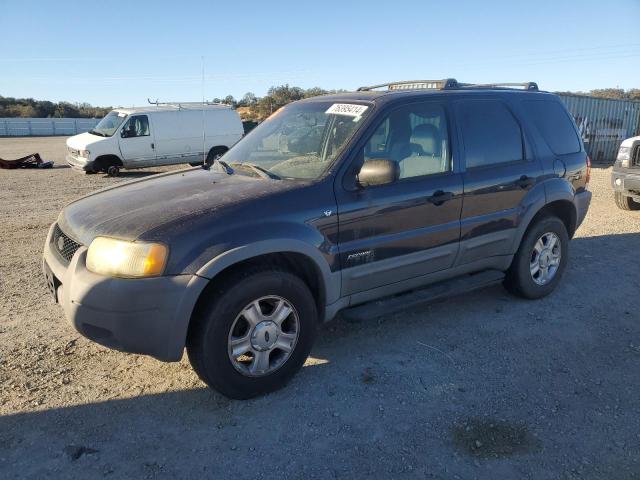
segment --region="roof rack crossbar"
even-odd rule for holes
[[[386,87],[390,90],[430,89],[449,90],[468,88],[509,88],[520,87],[527,91],[538,91],[538,85],[534,82],[528,82],[516,83],[506,82],[482,84],[460,83],[455,79],[449,78],[438,80],[416,80],[389,82],[376,85],[359,87],[356,91],[369,91],[381,88]]]
[[[530,91],[539,91],[538,86],[536,82],[499,82],[497,83],[477,84],[473,84],[465,83],[459,84],[459,88],[506,88],[521,87],[525,90]]]
[[[182,108],[182,106],[200,106],[205,105],[209,106],[218,105],[224,105],[228,106],[229,105],[219,102],[212,102],[205,100],[204,102],[200,101],[190,102],[161,102],[157,99],[154,101],[148,98],[147,100],[149,104],[159,106],[163,105],[170,106],[177,106],[178,108]]]
[[[455,79],[449,78],[450,79],[428,80],[414,80],[390,82],[369,86],[364,86],[357,89],[357,91],[368,91],[384,87],[387,87],[391,90],[396,89],[406,89],[417,88],[448,89],[455,88],[459,84]]]

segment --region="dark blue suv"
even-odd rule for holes
[[[569,242],[587,212],[591,196],[587,188],[591,166],[573,121],[556,95],[539,91],[535,84],[472,85],[451,80],[402,82],[361,88],[357,92],[311,98],[282,107],[213,164],[137,180],[89,195],[66,206],[49,232],[42,266],[52,293],[75,328],[86,337],[111,348],[150,355],[164,361],[179,361],[186,346],[191,363],[203,382],[233,398],[247,398],[280,388],[300,369],[309,354],[319,324],[335,317],[337,313],[368,318],[441,296],[501,282],[514,294],[535,300],[554,290],[567,266]]]

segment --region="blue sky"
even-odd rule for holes
[[[204,94],[207,99],[233,94],[237,99],[249,90],[261,96],[270,86],[287,83],[301,87],[348,88],[391,80],[453,77],[465,82],[536,81],[545,90],[586,90],[605,87],[640,88],[640,0],[580,1],[429,1],[290,1],[163,1],[101,2],[0,0],[0,24],[3,30],[0,45],[0,95],[117,106],[146,103],[147,97],[163,100],[200,100],[203,93],[202,66],[204,62]]]

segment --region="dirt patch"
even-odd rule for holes
[[[526,423],[513,424],[489,418],[470,418],[454,425],[452,433],[455,445],[466,453],[474,456],[486,458],[497,458],[533,452],[539,449],[541,443],[529,433]]]

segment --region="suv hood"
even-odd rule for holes
[[[71,203],[64,208],[58,219],[59,226],[66,234],[85,245],[89,245],[96,236],[109,236],[129,240],[137,239],[144,233],[177,220],[184,221],[205,215],[210,216],[232,207],[299,186],[299,182],[257,178],[236,174],[231,175],[196,168],[182,170],[125,183],[96,192]]]
[[[67,139],[66,143],[68,147],[77,150],[86,150],[90,145],[98,143],[112,137],[102,137],[85,132],[81,134],[73,136]]]

